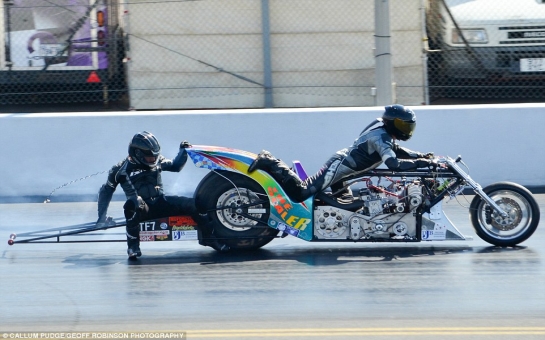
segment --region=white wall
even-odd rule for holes
[[[181,140],[187,140],[194,144],[215,145],[237,148],[257,153],[263,148],[289,163],[298,158],[309,173],[315,172],[332,153],[351,144],[365,126],[382,113],[382,107],[369,108],[187,111],[51,114],[0,114],[0,144],[2,148],[0,171],[0,201],[6,198],[41,195],[45,198],[55,188],[73,180],[108,169],[127,155],[127,146],[134,133],[145,129],[154,133],[161,143],[163,155],[174,158]],[[420,151],[433,151],[438,155],[462,156],[470,168],[470,175],[483,186],[501,180],[513,181],[530,186],[545,186],[545,155],[540,138],[545,124],[545,104],[514,104],[510,105],[437,106],[412,107],[417,114],[417,128],[414,137],[401,145]],[[191,195],[198,182],[207,172],[188,163],[180,174],[164,173],[166,193],[173,194]],[[94,195],[106,179],[106,173],[79,181],[56,191],[51,201],[60,195]]]

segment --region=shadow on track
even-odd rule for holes
[[[445,257],[462,254],[492,254],[497,260],[501,260],[501,254],[505,253],[522,252],[531,257],[533,251],[526,247],[511,247],[507,248],[497,247],[443,246],[397,246],[374,246],[363,248],[346,248],[336,247],[273,249],[261,249],[250,251],[238,251],[227,253],[218,253],[214,251],[204,251],[186,250],[162,254],[147,254],[135,261],[129,261],[126,257],[118,255],[112,257],[96,256],[89,254],[79,254],[65,258],[63,263],[78,268],[100,267],[116,264],[125,264],[131,266],[146,266],[192,264],[208,265],[213,264],[224,264],[263,261],[295,261],[312,266],[333,266],[351,262],[388,262],[405,259],[418,259],[430,257]]]

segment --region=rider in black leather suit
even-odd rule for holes
[[[130,142],[128,150],[129,156],[110,169],[107,181],[99,190],[98,203],[98,224],[105,222],[109,204],[118,185],[122,187],[127,199],[123,207],[126,220],[126,232],[129,258],[133,259],[142,255],[139,245],[140,222],[144,220],[175,215],[192,215],[198,222],[200,219],[193,198],[178,196],[164,196],[161,171],[180,172],[188,159],[186,148],[191,146],[187,141],[181,142],[179,152],[173,161],[160,155],[160,146],[155,136],[147,131],[136,133]]]
[[[290,198],[297,202],[302,202],[316,193],[331,187],[334,194],[350,193],[343,189],[344,185],[343,179],[355,174],[371,170],[379,166],[383,163],[390,169],[400,171],[412,170],[429,167],[432,163],[433,153],[424,154],[404,148],[395,143],[396,139],[405,141],[411,138],[416,126],[416,116],[412,110],[401,105],[386,106],[383,116],[368,126],[355,141],[351,147],[343,149],[335,153],[322,167],[317,173],[303,181],[282,161],[274,157],[267,151],[263,150],[249,167],[248,172],[252,172],[258,169],[266,171],[276,180],[280,183]],[[383,125],[369,129],[381,121]]]

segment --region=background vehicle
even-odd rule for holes
[[[3,2],[0,11],[0,52],[0,73],[1,103],[29,102],[27,94],[49,98],[41,101],[52,102],[73,101],[77,97],[79,101],[94,100],[108,100],[119,96],[124,89],[123,54],[123,47],[120,28],[118,22],[118,1],[108,0],[12,0]]]
[[[521,0],[516,2],[505,0],[494,1],[484,0],[436,0],[430,1],[427,17],[427,26],[431,48],[441,50],[444,74],[450,77],[459,78],[483,78],[493,75],[505,77],[528,76],[543,76],[545,71],[545,4],[537,0]]]
[[[505,96],[514,86],[523,90],[515,95],[524,97],[540,95],[545,77],[545,5],[542,0],[522,0],[518,1],[502,0],[495,1],[487,0],[429,0],[426,18],[429,47],[431,51],[428,67],[430,76],[430,87],[459,87],[458,94],[464,94],[475,97],[474,89],[494,93],[495,97]],[[483,85],[496,86],[484,88]],[[507,88],[502,92],[502,85]]]

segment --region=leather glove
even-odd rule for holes
[[[183,147],[183,149],[187,148],[191,148],[192,146],[189,142],[184,140],[184,141],[180,143],[180,147],[182,149]]]
[[[145,201],[143,200],[141,196],[136,196],[130,198],[124,203],[123,208],[126,211],[134,212],[137,210],[144,211],[146,207]]]
[[[419,153],[419,158],[432,159],[434,158],[434,153],[432,152],[426,152],[428,153],[420,154]]]

